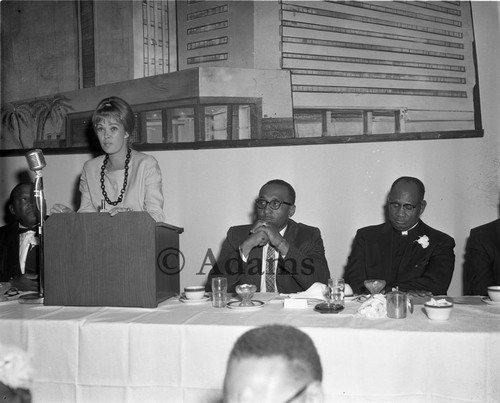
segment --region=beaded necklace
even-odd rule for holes
[[[127,185],[128,175],[129,163],[131,154],[131,150],[132,149],[128,148],[124,168],[125,172],[124,173],[124,180],[122,189],[118,198],[116,201],[111,201],[108,197],[105,187],[104,181],[105,173],[105,169],[107,164],[109,160],[109,156],[107,153],[104,159],[103,164],[101,168],[100,180],[102,193],[106,202],[111,205],[115,206],[121,202]]]

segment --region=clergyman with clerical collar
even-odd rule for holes
[[[387,212],[388,222],[359,229],[356,234],[345,270],[344,277],[355,293],[365,293],[366,289],[363,284],[366,279],[380,279],[386,281],[386,292],[396,287],[401,291],[406,291],[418,295],[446,295],[453,274],[455,258],[454,251],[455,242],[452,237],[425,224],[420,218],[426,207],[424,184],[417,178],[404,176],[397,179],[392,185],[387,200]]]

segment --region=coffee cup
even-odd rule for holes
[[[500,302],[500,285],[495,285],[497,286],[489,286],[488,289],[488,295],[491,301],[498,302]]]
[[[186,299],[193,300],[198,300],[203,298],[205,294],[205,287],[203,286],[188,286],[184,288],[184,292]]]

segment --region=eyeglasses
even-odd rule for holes
[[[307,383],[300,389],[291,397],[284,402],[285,403],[291,403],[296,399],[302,395],[306,390],[310,384],[308,383]]]
[[[255,205],[256,205],[258,209],[264,209],[269,205],[272,210],[278,210],[281,206],[283,204],[291,206],[294,204],[287,202],[274,199],[270,201],[267,201],[263,199],[256,199],[255,201]]]
[[[399,210],[402,206],[406,212],[412,212],[422,203],[420,202],[415,205],[408,203],[403,204],[395,202],[388,201],[388,204],[390,208],[394,210]]]

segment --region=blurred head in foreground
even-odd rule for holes
[[[241,403],[245,402],[274,403],[323,402],[322,379],[322,368],[320,358],[310,337],[299,329],[290,326],[278,325],[268,325],[250,330],[238,338],[229,356],[223,391],[225,403]]]
[[[33,368],[31,362],[31,357],[25,351],[13,346],[4,345],[0,344],[0,402],[5,403],[31,403],[32,399],[30,390],[32,379]]]

